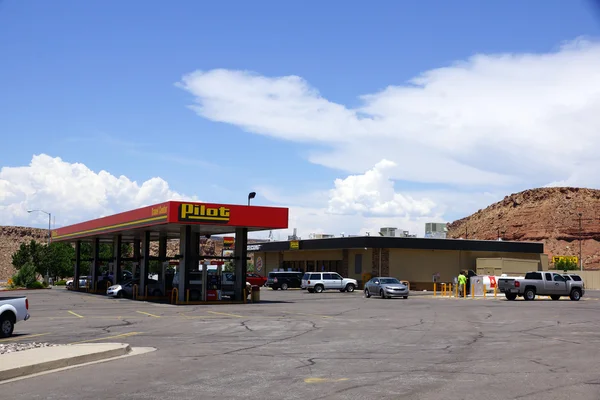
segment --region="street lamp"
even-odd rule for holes
[[[250,206],[250,200],[255,198],[256,196],[256,192],[250,192],[248,195],[248,206]]]
[[[36,212],[41,212],[48,215],[48,235],[47,242],[48,246],[50,245],[51,241],[51,213],[43,210],[39,210],[35,209],[37,210],[30,210],[26,211],[29,213]],[[46,282],[50,281],[49,280],[49,270],[47,267]]]

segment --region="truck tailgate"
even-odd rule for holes
[[[502,278],[498,280],[498,287],[501,293],[502,292],[511,291],[511,290],[516,289],[515,284],[515,279],[513,278]]]

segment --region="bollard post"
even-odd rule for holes
[[[247,302],[247,292],[245,287],[243,290],[243,303],[246,304]]]
[[[474,284],[471,284],[471,289],[470,287],[471,291],[471,294],[473,299],[475,298],[474,293]]]
[[[494,287],[494,298],[498,297],[497,296],[497,283]]]
[[[146,285],[145,288],[145,292],[144,299],[147,300],[148,296],[148,285]]]
[[[138,296],[138,285],[136,284],[134,284],[132,288],[132,299],[137,300]]]
[[[448,297],[452,297],[453,288],[452,287],[452,283],[449,284]]]
[[[487,288],[485,284],[483,286],[483,297],[486,298],[486,294]]]
[[[458,298],[459,296],[459,287],[458,283],[455,287],[455,298]]]
[[[433,285],[433,295],[435,298],[436,294],[436,282],[434,282]]]
[[[463,287],[463,297],[466,298],[466,283]]]
[[[186,291],[186,303],[189,303],[189,295],[190,291],[188,288]]]

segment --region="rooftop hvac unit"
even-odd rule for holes
[[[393,237],[397,236],[397,233],[398,229],[394,227],[382,227],[380,230],[379,234],[382,236],[389,237]]]

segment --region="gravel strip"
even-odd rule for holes
[[[0,344],[0,355],[3,354],[16,352],[26,350],[37,348],[59,346],[55,344],[45,343],[32,342],[30,343],[16,343]]]

